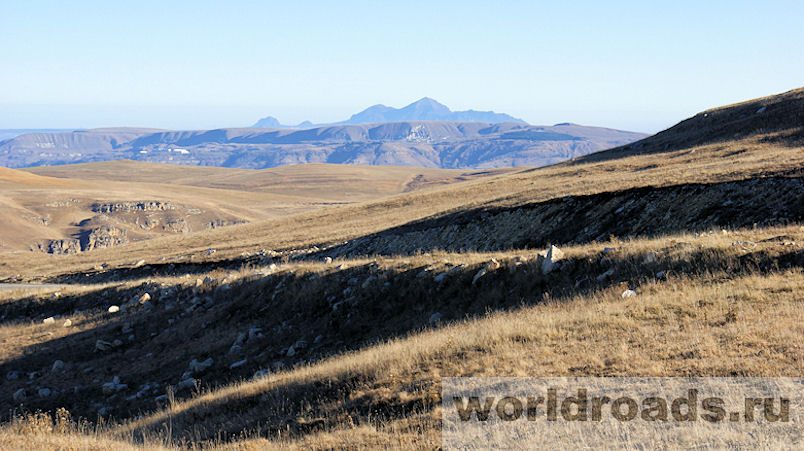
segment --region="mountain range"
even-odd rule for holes
[[[549,126],[534,126],[513,122],[497,123],[430,121],[405,121],[387,123],[325,126],[308,129],[258,129],[250,128],[183,131],[171,131],[151,129],[115,128],[24,134],[0,142],[0,165],[13,168],[108,161],[125,159],[159,163],[253,169],[260,169],[294,164],[321,163],[409,166],[452,169],[493,168],[520,166],[544,166],[643,139],[645,134],[566,123]]]
[[[473,110],[459,111],[452,111],[446,106],[431,98],[426,97],[399,109],[380,104],[375,105],[351,116],[348,120],[327,124],[314,124],[309,121],[305,121],[295,126],[282,124],[274,117],[270,116],[260,119],[251,128],[285,128],[304,129],[332,125],[376,124],[381,123],[413,121],[440,121],[463,122],[500,123],[510,122],[527,125],[525,121],[511,116],[507,114],[490,111],[477,111]]]

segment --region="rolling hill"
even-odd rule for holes
[[[426,121],[422,122],[399,122],[369,125],[333,125],[303,130],[225,129],[197,131],[166,131],[135,129],[100,129],[70,132],[26,134],[0,142],[0,165],[15,168],[118,160],[123,159],[171,164],[256,169],[307,163],[325,163],[424,167],[452,169],[489,168],[520,166],[544,166],[644,138],[644,134],[570,124],[542,127],[511,123],[496,124],[459,122]]]

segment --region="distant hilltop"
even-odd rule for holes
[[[353,115],[347,120],[339,122],[326,124],[316,124],[306,121],[294,126],[281,124],[275,117],[270,116],[260,119],[251,128],[261,128],[276,129],[280,128],[307,129],[330,125],[346,125],[386,123],[412,121],[437,121],[460,122],[472,122],[496,124],[501,123],[514,123],[528,125],[525,121],[511,116],[507,114],[490,111],[477,111],[473,110],[459,111],[453,111],[446,106],[431,98],[426,97],[399,109],[380,104],[375,105]]]

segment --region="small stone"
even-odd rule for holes
[[[113,305],[108,308],[108,312],[111,313],[116,313],[120,311],[120,307],[116,305]]]
[[[597,276],[596,279],[598,281],[603,281],[614,275],[615,271],[612,269],[610,269]]]
[[[53,317],[48,317],[43,320],[43,324],[47,325],[51,325],[55,323],[55,318]]]
[[[331,264],[333,260],[331,257],[326,257],[325,260],[325,264]]]
[[[196,380],[192,378],[187,378],[178,383],[175,390],[180,391],[186,389],[190,389],[194,388],[196,384]]]
[[[667,275],[667,272],[663,270],[656,273],[656,278],[659,279],[665,279]]]
[[[38,391],[38,393],[39,397],[44,398],[50,397],[52,393],[52,390],[48,388],[40,388]]]
[[[636,297],[636,295],[637,295],[635,291],[628,289],[623,292],[621,296],[624,298]]]
[[[430,324],[433,325],[440,323],[443,317],[442,313],[436,312],[430,316],[429,321]]]
[[[72,326],[72,321],[69,319],[68,319],[63,323],[62,327],[67,328]]]
[[[51,370],[51,372],[56,372],[63,371],[65,367],[65,363],[61,360],[56,360],[53,364]]]
[[[229,369],[234,369],[242,366],[246,364],[247,363],[247,359],[245,359],[232,363],[229,367]]]
[[[657,259],[657,257],[655,253],[651,252],[647,254],[643,260],[643,264],[648,264],[655,263]]]
[[[258,379],[268,377],[271,373],[272,372],[268,369],[262,369],[255,372],[253,377],[251,378],[257,380]]]
[[[23,402],[25,401],[27,397],[25,389],[21,388],[14,392],[12,396],[14,401],[17,402]]]
[[[194,359],[190,362],[189,367],[191,374],[199,374],[206,370],[214,364],[214,360],[210,357],[203,361],[199,362],[198,360]]]
[[[95,351],[104,352],[109,351],[113,348],[113,344],[109,342],[104,340],[98,339],[96,342],[95,347]]]
[[[134,268],[138,268],[144,266],[146,262],[145,260],[140,260],[136,262],[131,266]]]

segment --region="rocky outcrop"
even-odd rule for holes
[[[136,202],[128,202],[106,203],[92,204],[92,212],[107,213],[132,212],[147,212],[160,211],[175,210],[176,206],[172,202],[154,201],[140,201]]]
[[[233,220],[219,219],[215,219],[207,224],[207,229],[211,230],[212,229],[234,225],[243,224],[247,223],[247,221],[241,220]]]
[[[168,222],[162,226],[162,230],[167,232],[178,233],[189,233],[191,230],[189,225],[186,220],[182,219],[174,220]]]
[[[100,248],[105,248],[128,243],[127,231],[108,225],[100,227],[90,230],[86,235],[85,241],[82,244],[82,251],[89,251]]]
[[[128,243],[129,242],[126,231],[110,225],[106,225],[83,232],[81,237],[77,239],[51,240],[44,240],[37,243],[30,250],[59,255],[72,255],[100,248],[105,248]]]
[[[32,250],[57,255],[72,255],[81,252],[81,245],[79,239],[67,239],[63,240],[44,240],[37,243],[31,247]]]

